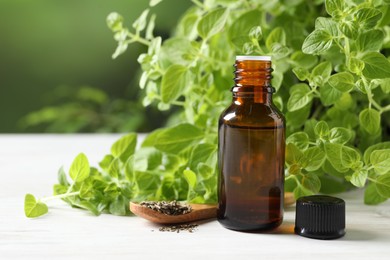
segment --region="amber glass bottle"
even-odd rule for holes
[[[281,224],[283,219],[284,175],[285,125],[284,117],[271,101],[274,90],[270,83],[272,70],[271,65],[271,56],[237,56],[235,65],[235,85],[232,89],[233,97],[233,102],[221,115],[219,121],[219,147],[218,158],[219,162],[218,219],[221,224],[227,228],[235,230],[263,230],[275,228]]]

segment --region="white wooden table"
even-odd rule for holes
[[[63,164],[67,170],[74,157],[81,151],[86,153],[92,165],[96,164],[109,149],[111,144],[117,139],[119,135],[0,135],[0,259],[184,259],[260,259],[385,259],[390,259],[390,202],[377,206],[363,206],[361,192],[355,192],[339,195],[346,200],[347,210],[347,232],[345,237],[337,240],[323,241],[304,238],[293,234],[295,212],[293,207],[286,210],[284,224],[272,233],[248,233],[236,232],[225,229],[216,220],[201,224],[194,233],[183,232],[179,233],[160,232],[158,226],[136,217],[121,217],[104,214],[98,217],[92,216],[88,212],[71,208],[62,201],[49,201],[49,214],[37,219],[28,219],[24,216],[23,203],[25,193],[31,193],[38,196],[52,195],[52,186],[56,181],[56,174],[59,167]]]

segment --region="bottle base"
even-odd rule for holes
[[[267,231],[272,230],[278,227],[282,224],[283,220],[282,218],[268,223],[262,224],[251,224],[239,222],[232,221],[224,219],[218,219],[218,222],[224,227],[231,230],[238,231],[248,232],[259,231]]]

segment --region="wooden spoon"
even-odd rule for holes
[[[164,224],[174,224],[185,223],[214,218],[216,218],[217,214],[217,205],[213,204],[188,204],[192,207],[192,211],[189,213],[181,215],[167,215],[151,209],[136,203],[130,202],[130,210],[136,215],[143,218],[155,223]],[[291,192],[285,192],[285,206],[295,203],[294,196]]]

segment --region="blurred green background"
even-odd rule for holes
[[[124,16],[126,25],[130,27],[133,22],[150,3],[146,0],[0,0],[0,133],[27,132],[103,132],[148,131],[164,123],[164,118],[157,109],[149,108],[145,110],[139,102],[137,71],[139,67],[137,57],[143,50],[142,45],[131,45],[126,53],[115,60],[110,58],[116,47],[112,32],[107,28],[105,20],[108,14],[114,10]],[[157,16],[155,34],[167,37],[181,15],[190,5],[190,1],[166,0],[151,9]],[[40,112],[31,114],[34,110]]]

